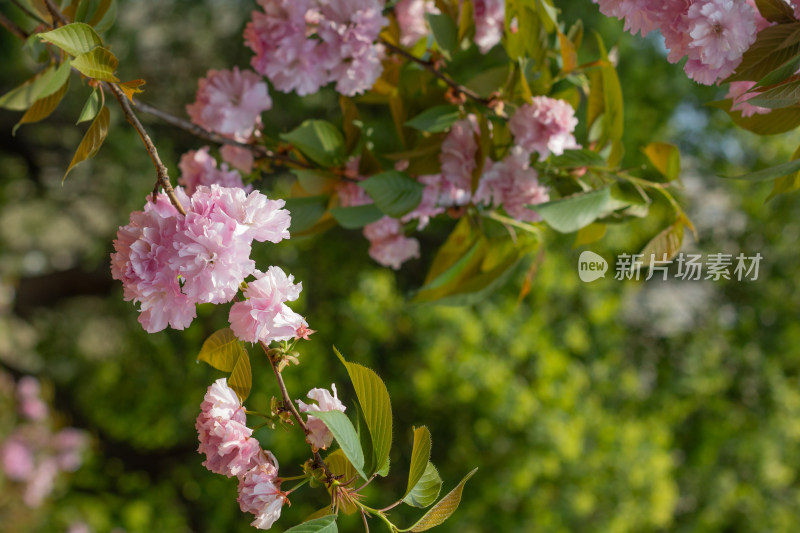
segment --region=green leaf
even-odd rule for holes
[[[783,23],[790,23],[795,21],[793,10],[791,6],[782,0],[755,0],[755,3],[761,15],[770,22]]]
[[[606,167],[606,160],[600,155],[590,150],[584,149],[574,150],[565,150],[560,156],[551,156],[547,163],[553,167],[562,168],[598,167]]]
[[[800,103],[800,81],[794,81],[785,83],[761,92],[755,92],[753,97],[746,101],[750,104],[770,109],[784,108]]]
[[[69,83],[69,79],[66,80],[60,90],[46,97],[37,100],[26,112],[12,130],[12,135],[15,135],[16,131],[22,124],[29,123],[34,123],[42,120],[48,117],[57,108],[68,89]]]
[[[800,172],[795,172],[789,175],[777,178],[773,184],[773,188],[766,200],[769,200],[780,194],[794,191],[800,189]],[[798,147],[792,155],[792,160],[800,158],[800,147]]]
[[[422,131],[434,133],[443,132],[449,130],[452,125],[459,119],[460,113],[458,106],[452,105],[443,105],[430,108],[405,123],[406,126]]]
[[[797,72],[798,68],[800,65],[800,53],[797,53],[775,69],[759,80],[755,87],[761,87],[773,85],[782,82]]]
[[[425,531],[441,524],[454,513],[460,503],[463,490],[465,483],[473,476],[477,469],[477,467],[463,478],[459,484],[433,507],[415,524],[409,530],[413,532],[418,532]]]
[[[117,0],[102,0],[103,5],[109,4],[104,13],[100,8],[95,14],[90,23],[98,33],[103,33],[112,27],[117,15]],[[102,11],[102,16],[98,19]]]
[[[796,39],[800,38],[800,22],[790,24],[779,24],[765,28],[757,34],[756,40],[744,54],[741,62],[732,76],[723,81],[725,82],[738,81],[758,81],[791,59],[800,49],[800,44]]]
[[[394,218],[399,218],[408,213],[418,206],[422,198],[424,185],[412,178],[406,173],[394,170],[390,170],[379,174],[374,175],[363,181],[359,182],[359,186],[363,188],[375,202],[375,206],[382,212]]]
[[[7,109],[21,111],[26,110],[38,100],[45,98],[59,91],[70,76],[70,61],[65,61],[57,68],[49,67],[40,73],[4,95],[0,99],[0,106]]]
[[[228,384],[237,394],[243,403],[249,395],[252,383],[252,377],[248,352],[241,341],[235,336],[230,328],[224,328],[214,333],[206,339],[197,357],[197,361],[202,361],[219,370],[231,373]]]
[[[599,240],[605,236],[607,229],[607,224],[596,222],[582,228],[577,232],[575,241],[572,248],[576,248],[583,245],[590,244]]]
[[[390,396],[384,383],[378,375],[370,369],[355,363],[347,362],[338,350],[334,347],[335,353],[346,368],[358,398],[365,421],[371,437],[375,459],[375,464],[381,467],[385,464],[389,456],[392,442],[392,414]]]
[[[549,202],[533,206],[535,210],[549,226],[561,233],[570,233],[578,230],[592,223],[597,219],[607,215],[613,211],[625,207],[624,203],[613,198],[609,186],[598,190],[577,194]]]
[[[359,439],[355,429],[347,416],[340,411],[336,410],[330,411],[315,411],[312,415],[323,421],[330,431],[349,461],[361,477],[366,480],[369,477],[363,472],[364,460],[364,455],[359,443]]]
[[[330,212],[334,219],[343,227],[347,229],[357,229],[376,221],[384,216],[382,212],[372,203],[367,205],[363,205],[351,207],[341,207],[331,208]]]
[[[452,58],[451,54],[456,48],[458,44],[458,30],[455,23],[452,18],[445,14],[439,14],[427,13],[426,17],[431,28],[436,44],[447,59]]]
[[[111,24],[116,15],[116,0],[81,0],[73,20],[87,23],[99,32],[105,31]]]
[[[680,154],[678,148],[671,144],[659,142],[655,142],[647,145],[643,151],[653,165],[668,181],[672,181],[678,177],[680,170]]]
[[[326,210],[327,200],[327,196],[310,196],[312,197],[290,198],[286,200],[285,208],[291,213],[291,223],[290,230],[291,234],[300,233],[310,229],[317,223],[324,214]]]
[[[344,163],[345,155],[345,142],[341,133],[332,123],[322,120],[307,120],[291,132],[281,135],[282,139],[292,144],[305,155],[324,167],[335,167],[340,166]]]
[[[608,65],[601,68],[604,103],[604,117],[606,130],[606,134],[611,141],[618,141],[622,139],[624,123],[623,110],[623,102],[621,86],[615,69],[609,60],[601,36],[596,34],[598,46],[601,52],[601,59]]]
[[[324,517],[301,523],[285,531],[285,533],[335,533],[338,531],[336,523],[337,515],[329,515]]]
[[[72,66],[87,77],[110,82],[116,82],[120,80],[114,74],[118,66],[118,59],[108,50],[98,46],[89,52],[76,56],[72,62]]]
[[[414,486],[404,497],[403,502],[412,507],[425,508],[435,502],[440,493],[442,485],[442,481],[438,472],[433,463],[428,461],[424,466],[424,470],[422,475],[417,481]]]
[[[97,33],[90,25],[80,22],[75,22],[47,32],[39,34],[40,38],[57,46],[72,56],[77,56],[89,52],[95,48],[104,46],[102,40]]]
[[[104,106],[94,120],[85,134],[75,153],[71,162],[62,180],[62,183],[74,167],[82,162],[95,156],[102,145],[108,133],[110,116],[108,108]]]
[[[652,260],[659,261],[670,260],[675,257],[680,250],[682,244],[684,232],[684,222],[681,217],[677,221],[662,231],[647,243],[641,252],[642,256],[642,265],[646,267],[650,265]]]
[[[432,443],[430,432],[427,427],[424,426],[414,429],[414,436],[407,488],[404,498],[410,494],[424,474],[429,462]]]
[[[357,472],[340,448],[326,456],[325,460],[332,474],[336,476],[341,476],[341,482],[344,483],[354,478],[357,474]],[[343,499],[340,504],[340,511],[346,514],[352,514],[359,509],[351,502]],[[332,494],[333,486],[325,486],[329,494]]]
[[[390,470],[391,463],[389,457],[387,457],[382,467],[381,467],[376,471],[377,475],[382,476],[380,477],[385,477],[389,474]]]
[[[800,159],[796,159],[789,162],[764,169],[758,171],[737,176],[725,177],[723,178],[731,179],[753,181],[767,181],[797,172],[800,168]]]
[[[326,172],[318,170],[300,169],[291,169],[291,171],[296,177],[301,187],[310,194],[315,195],[319,195],[333,191],[340,180],[335,176]]]
[[[760,135],[770,135],[783,133],[795,129],[800,123],[800,106],[794,106],[773,111],[766,114],[756,114],[750,117],[743,117],[740,111],[731,111],[731,100],[723,100],[709,103],[707,105],[725,110],[729,115],[735,124],[747,130]]]
[[[87,100],[80,114],[76,124],[94,119],[100,109],[101,101],[100,95],[98,90],[94,89]]]

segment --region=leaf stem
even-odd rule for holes
[[[29,37],[28,33],[26,32],[12,21],[5,16],[4,14],[0,13],[0,23],[4,28],[17,37],[24,41]]]

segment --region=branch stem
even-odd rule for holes
[[[482,97],[470,89],[461,85],[445,74],[440,71],[431,61],[422,59],[410,53],[404,49],[395,45],[384,39],[379,40],[388,50],[405,58],[421,66],[430,72],[436,77],[444,82],[455,91],[483,105],[489,106],[490,100]]]
[[[0,12],[0,25],[17,37],[24,41],[29,37],[28,33],[26,32],[3,14]]]

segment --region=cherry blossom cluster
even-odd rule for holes
[[[260,529],[269,529],[280,516],[282,506],[287,500],[287,495],[280,490],[281,481],[278,477],[278,462],[271,452],[263,450],[258,442],[252,435],[252,430],[247,427],[245,409],[234,391],[228,386],[226,378],[221,378],[209,387],[201,405],[201,411],[196,421],[199,443],[198,452],[207,455],[203,465],[211,471],[229,477],[237,477],[239,481],[239,501],[241,510],[256,515],[252,525]]]
[[[209,154],[209,146],[196,150],[189,151],[182,156],[179,165],[181,175],[178,180],[178,184],[182,186],[187,195],[192,196],[199,186],[209,187],[215,184],[224,187],[242,189],[246,192],[250,193],[254,187],[244,185],[240,174],[235,170],[229,169],[225,162],[218,166],[216,159]],[[243,150],[250,155],[250,150]]]
[[[254,11],[244,33],[245,43],[256,53],[251,62],[254,69],[269,79],[277,90],[305,95],[315,93],[324,85],[335,81],[337,91],[346,95],[360,94],[369,89],[382,72],[381,58],[382,46],[376,43],[381,29],[389,23],[382,13],[384,2],[379,0],[258,0],[263,11]]]
[[[88,438],[85,432],[74,428],[65,428],[55,433],[51,430],[49,422],[49,409],[41,396],[41,388],[38,380],[30,376],[23,377],[14,385],[11,377],[3,373],[0,376],[0,388],[4,389],[15,390],[17,411],[23,421],[4,439],[0,442],[0,469],[6,478],[23,486],[23,502],[29,507],[34,508],[39,507],[53,490],[59,472],[73,472],[79,468],[83,460],[82,456],[88,444]]]
[[[260,443],[252,435],[253,431],[246,424],[245,409],[234,391],[229,387],[225,378],[221,378],[209,387],[201,405],[201,411],[196,421],[199,443],[198,452],[206,455],[203,465],[212,472],[238,478],[238,500],[241,510],[256,515],[251,525],[259,529],[268,530],[280,516],[282,507],[288,500],[288,493],[280,490],[282,481],[278,474],[278,461],[272,453],[262,449]],[[335,385],[332,385],[333,394],[324,389],[312,389],[307,396],[319,403],[309,405],[297,399],[301,412],[344,411],[345,407],[338,399]],[[308,432],[307,441],[314,450],[327,449],[333,439],[331,432],[319,418],[309,415],[307,421]]]
[[[686,74],[698,83],[709,85],[716,83],[732,74],[741,61],[743,53],[754,43],[757,31],[770,24],[759,13],[752,0],[595,0],[603,14],[625,20],[625,29],[633,34],[641,32],[643,36],[654,30],[660,30],[669,49],[668,60],[674,64],[684,57],[688,58],[684,67]]]
[[[415,210],[400,219],[385,217],[364,227],[363,234],[370,242],[369,254],[379,264],[397,269],[406,261],[419,256],[419,243],[415,238],[406,236],[404,224],[417,220],[416,230],[424,229],[431,218],[450,208],[472,204],[502,208],[514,219],[527,222],[540,220],[535,211],[526,207],[549,201],[549,192],[538,182],[538,173],[530,164],[533,153],[543,160],[551,154],[560,155],[567,149],[579,148],[573,133],[577,123],[573,108],[565,101],[538,95],[515,111],[508,126],[514,137],[514,143],[507,156],[500,161],[494,161],[487,157],[483,163],[482,172],[477,189],[473,192],[473,176],[478,167],[479,129],[476,118],[471,115],[454,123],[442,144],[439,159],[441,166],[441,174],[418,176],[417,180],[425,185],[421,201]],[[347,207],[369,204],[373,201],[356,182],[364,177],[357,175],[358,159],[348,162],[347,171],[356,181],[341,181],[337,189],[340,205]],[[406,165],[402,161],[396,168],[402,171]]]
[[[247,195],[242,188],[199,185],[190,198],[181,188],[176,188],[176,196],[186,209],[186,216],[180,214],[165,194],[159,194],[154,203],[150,198],[142,211],[131,212],[129,224],[119,229],[111,258],[112,277],[123,283],[124,299],[140,304],[139,321],[148,332],[157,332],[169,326],[175,329],[185,329],[196,315],[195,305],[199,303],[224,303],[232,300],[247,277],[256,273],[255,264],[250,258],[252,241],[278,243],[289,237],[290,213],[283,208],[284,200],[271,200],[256,190]]]

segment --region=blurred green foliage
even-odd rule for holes
[[[481,468],[465,489],[461,508],[440,530],[457,532],[794,532],[800,522],[800,326],[794,316],[800,304],[799,206],[796,195],[763,202],[770,187],[722,182],[713,175],[787,160],[797,136],[763,139],[733,129],[725,113],[700,106],[717,96],[715,88],[699,88],[684,78],[679,66],[667,64],[658,39],[621,36],[621,23],[602,18],[587,0],[562,3],[566,22],[579,18],[618,46],[619,70],[625,96],[629,165],[645,161],[634,150],[659,135],[682,146],[686,205],[699,230],[699,242],[686,238],[685,251],[762,254],[761,273],[755,282],[619,282],[611,275],[590,285],[579,282],[572,236],[549,236],[541,257],[532,258],[531,292],[518,302],[525,268],[505,290],[474,307],[409,306],[408,291],[422,281],[427,262],[453,226],[440,221],[424,236],[422,257],[397,274],[372,264],[365,241],[356,233],[337,229],[320,236],[256,248],[258,265],[278,264],[305,284],[297,309],[318,333],[302,346],[302,364],[285,371],[288,389],[298,398],[308,389],[336,383],[348,407],[356,397],[331,349],[334,343],[348,359],[374,368],[388,384],[395,416],[392,474],[370,493],[386,505],[404,493],[413,425],[428,425],[433,435],[433,458],[449,491],[473,465]],[[238,510],[235,481],[204,470],[193,426],[205,388],[222,374],[193,361],[205,337],[227,323],[227,309],[204,306],[189,330],[146,335],[107,270],[114,233],[152,187],[156,175],[135,134],[113,108],[111,135],[97,158],[76,169],[64,187],[59,181],[83,130],[73,125],[86,96],[74,92],[49,121],[9,134],[19,115],[0,111],[0,364],[17,377],[31,372],[54,386],[53,403],[63,422],[91,431],[94,445],[82,470],[63,479],[47,505],[36,512],[22,507],[13,482],[0,479],[0,532],[64,531],[74,522],[85,521],[95,531],[248,531],[250,518]],[[192,99],[196,80],[208,69],[248,63],[244,47],[219,45],[237,41],[251,5],[243,1],[143,1],[121,4],[119,23],[109,36],[124,79],[146,78],[143,100],[178,113]],[[286,131],[307,118],[332,118],[338,113],[333,92],[304,99],[280,94],[266,117],[273,131]],[[658,220],[615,229],[590,249],[607,257],[636,251],[659,230]],[[307,451],[298,432],[262,429],[255,434],[281,460],[281,474],[296,475]],[[187,135],[146,119],[161,154],[173,170],[182,151],[202,145]],[[16,85],[32,65],[9,34],[0,34],[6,65],[0,83],[2,90]],[[327,503],[323,490],[302,489],[273,530],[281,531]],[[255,388],[247,407],[266,409],[277,388],[257,350],[251,350]],[[291,178],[268,176],[257,185],[277,196],[289,190]],[[422,512],[401,506],[391,513],[396,523],[410,525]],[[352,516],[340,522],[342,531],[358,531],[361,523]],[[0,417],[0,439],[12,429]]]

